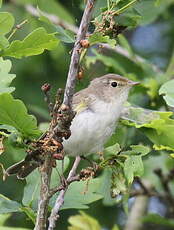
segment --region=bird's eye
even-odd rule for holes
[[[118,83],[117,85],[117,82],[112,82],[111,85],[113,87],[117,87]]]

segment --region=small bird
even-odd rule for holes
[[[76,114],[74,118],[70,127],[71,135],[68,139],[63,141],[64,151],[65,155],[74,156],[84,156],[98,152],[102,152],[105,144],[109,138],[113,133],[116,127],[116,123],[122,111],[124,102],[127,100],[129,91],[132,86],[139,84],[139,82],[135,82],[119,75],[115,74],[108,74],[101,77],[93,79],[90,83],[88,87],[74,94],[73,98],[72,107]],[[37,167],[40,165],[37,162],[38,155],[33,156],[28,156],[22,161],[8,168],[6,171],[8,175],[17,174],[18,178],[23,178],[26,176]]]

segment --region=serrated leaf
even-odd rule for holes
[[[74,43],[75,39],[75,34],[72,32],[68,30],[66,30],[60,26],[56,26],[55,29],[56,27],[56,33],[57,31],[56,37],[58,37],[58,39],[66,43]]]
[[[12,81],[16,76],[15,74],[11,74],[8,72],[12,69],[11,68],[12,65],[10,60],[3,60],[1,57],[0,60],[0,94],[5,93],[10,93],[14,91],[16,89],[13,87],[9,87],[9,85],[10,85]]]
[[[13,26],[15,21],[13,15],[7,12],[0,12],[0,35],[4,35],[10,32]]]
[[[15,99],[9,94],[1,94],[0,97],[0,124],[10,125],[11,126],[15,128],[26,138],[35,138],[40,136],[41,134],[37,127],[37,122],[34,116],[28,114],[25,106],[22,101]]]
[[[110,39],[109,36],[103,36],[101,33],[97,32],[95,33],[93,33],[89,38],[89,40],[90,46],[100,43],[107,43],[109,45],[114,48],[116,44],[116,40],[114,39]]]
[[[128,107],[124,109],[124,113],[121,117],[125,120],[122,122],[126,125],[133,126],[140,129],[154,144],[154,146],[157,150],[157,148],[169,150],[169,149],[174,151],[174,144],[173,140],[174,136],[174,119],[170,118],[173,114],[172,112],[163,112],[153,111],[141,108],[132,107]]]
[[[125,176],[129,184],[131,184],[133,182],[134,176],[139,176],[140,178],[143,174],[144,170],[144,168],[141,156],[132,156],[132,155],[128,157],[124,163],[124,170]]]
[[[129,147],[133,150],[131,150],[133,155],[137,154],[141,156],[144,156],[148,154],[150,150],[149,147],[142,145],[132,145]]]
[[[68,220],[68,222],[72,225],[68,227],[68,230],[101,230],[101,227],[98,221],[92,217],[81,211],[80,210],[80,215],[71,216]]]
[[[40,27],[41,28],[38,28],[32,32],[22,41],[17,40],[13,41],[10,45],[2,54],[2,56],[9,56],[17,58],[27,57],[29,56],[36,55],[40,54],[44,52],[44,50],[53,50],[57,46],[59,41],[56,38],[54,33],[50,34],[48,34],[44,28]]]
[[[174,89],[173,91],[174,87],[174,80],[171,80],[163,84],[159,90],[159,94],[162,95],[167,104],[168,105],[172,107],[174,107]]]
[[[110,146],[104,149],[104,155],[108,156],[113,155],[115,155],[119,153],[121,149],[119,144],[118,143],[114,144],[116,145]]]
[[[1,194],[0,195],[0,214],[2,214],[14,212],[19,212],[20,210],[21,204],[17,203],[19,202],[13,201],[11,200]]]

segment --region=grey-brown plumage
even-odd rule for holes
[[[118,120],[124,103],[127,100],[129,89],[138,82],[134,82],[128,79],[115,74],[108,74],[98,78],[93,79],[88,87],[76,93],[73,97],[73,104],[72,106],[76,113],[71,125],[71,135],[69,139],[63,141],[64,151],[66,155],[70,155],[75,156],[80,155],[84,155],[98,152],[103,150],[103,146],[114,131],[116,126],[116,121]],[[28,175],[28,174],[42,163],[40,155],[42,154],[35,153],[31,155],[27,155],[24,160],[10,167],[6,171],[8,175],[17,174],[18,178],[22,179]]]

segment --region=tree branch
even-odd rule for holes
[[[53,230],[55,227],[56,226],[56,222],[59,217],[58,213],[60,209],[64,202],[64,197],[68,188],[69,184],[67,183],[65,187],[60,191],[59,195],[56,200],[55,204],[51,212],[51,214],[49,218],[49,226],[48,230]],[[69,174],[67,178],[67,181],[71,181],[71,179],[75,177],[76,171],[81,159],[80,156],[77,156],[72,167],[71,172],[70,170]]]
[[[102,49],[112,50],[112,51],[120,54],[126,57],[132,61],[134,62],[138,62],[137,61],[141,63],[147,62],[145,59],[138,55],[134,55],[134,57],[133,57],[129,54],[127,50],[122,47],[118,45],[115,45],[117,46],[113,48],[108,45],[108,44],[103,43],[99,44],[104,48]],[[52,14],[47,14],[49,13],[42,12],[43,15],[47,17],[50,21],[56,25],[59,25],[66,29],[67,29],[77,34],[78,29],[79,28],[75,26],[71,24],[70,24],[65,21],[61,19],[57,16]],[[40,16],[38,10],[34,7],[31,5],[29,4],[25,6],[26,11],[32,15],[36,17],[38,17]],[[152,64],[151,64],[153,69],[155,72],[162,73],[162,72],[156,65]]]
[[[47,154],[43,165],[40,167],[41,179],[40,197],[38,205],[37,216],[36,222],[34,230],[42,230],[46,229],[47,218],[48,212],[48,205],[50,197],[49,198],[50,184],[52,169],[52,167],[50,167],[50,164],[52,156],[51,154]]]
[[[39,11],[37,9],[30,4],[26,4],[25,7],[26,11],[32,15],[36,17],[40,17],[42,13],[42,15],[48,18],[53,24],[62,26],[62,27],[75,33],[75,35],[78,31],[78,28],[72,24],[70,24],[67,22],[59,18],[58,16],[44,12],[42,11],[40,15]]]
[[[77,35],[72,54],[71,59],[68,76],[65,90],[64,99],[63,103],[66,105],[71,106],[72,99],[74,92],[75,84],[79,66],[78,66],[80,58],[80,52],[81,46],[80,41],[86,38],[86,36],[88,29],[89,24],[91,19],[92,13],[92,8],[93,10],[95,0],[88,0],[84,11],[82,19],[80,25]]]
[[[142,224],[141,219],[144,215],[147,209],[148,199],[148,198],[149,197],[145,196],[140,195],[142,196],[137,196],[135,199],[135,201],[132,207],[125,227],[124,230],[140,230],[142,228]]]

